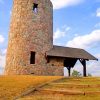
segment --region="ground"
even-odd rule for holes
[[[99,76],[98,78],[89,77],[87,78],[71,78],[55,76],[56,77],[46,76],[1,76],[0,79],[0,100],[100,100],[100,80]],[[24,95],[21,94],[25,93],[24,94]],[[16,98],[17,97],[19,98]]]
[[[52,77],[54,76],[47,76],[49,77],[43,76],[36,76],[26,75],[20,76],[21,75],[17,76],[0,76],[0,100],[12,100],[17,97],[24,93],[28,93],[26,92],[32,89],[33,89],[39,85],[44,84],[42,83],[51,82],[49,81],[55,80],[60,78],[62,78],[58,76]]]

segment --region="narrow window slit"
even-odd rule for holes
[[[38,4],[37,3],[33,3],[33,11],[34,13],[38,13]]]
[[[35,52],[32,52],[31,50],[30,60],[30,64],[35,64]]]

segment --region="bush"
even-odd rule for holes
[[[72,75],[74,77],[81,77],[83,75],[81,73],[75,70],[73,70]]]

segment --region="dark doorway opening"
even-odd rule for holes
[[[35,64],[35,52],[31,51],[30,62],[30,64]]]

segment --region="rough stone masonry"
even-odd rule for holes
[[[28,0],[13,0],[13,4],[11,20],[10,26],[9,37],[7,53],[6,61],[5,74],[6,75],[21,75],[26,74],[39,75],[63,75],[63,67],[60,66],[63,66],[63,62],[61,61],[54,65],[47,62],[46,52],[52,48],[53,48],[53,8],[52,4],[50,0]],[[36,7],[34,12],[33,6],[34,8],[34,3],[37,4],[37,9]],[[55,62],[57,60],[52,60],[52,62]],[[34,60],[33,62],[31,61]]]

